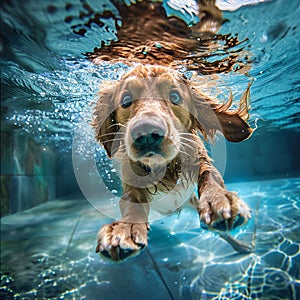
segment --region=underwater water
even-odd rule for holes
[[[251,63],[248,76],[235,72],[220,75],[220,88],[230,88],[237,99],[252,79],[250,125],[256,129],[252,137],[240,146],[220,143],[214,152],[212,145],[213,158],[227,181],[229,190],[237,191],[252,209],[252,218],[246,226],[231,233],[238,239],[254,247],[251,254],[238,254],[219,236],[200,227],[198,215],[188,205],[181,213],[162,218],[153,218],[149,235],[149,246],[137,256],[120,263],[113,263],[100,257],[95,253],[96,235],[100,226],[110,222],[118,215],[116,199],[120,191],[120,180],[112,162],[107,159],[101,147],[96,145],[91,127],[91,105],[102,81],[119,79],[130,67],[122,63],[104,63],[96,66],[82,54],[116,38],[116,29],[113,17],[102,18],[103,27],[96,24],[84,25],[86,15],[92,6],[95,19],[105,9],[117,15],[118,11],[110,1],[75,0],[63,1],[34,1],[2,0],[1,5],[0,61],[1,65],[1,212],[1,274],[0,293],[1,299],[286,299],[300,299],[300,161],[299,157],[300,93],[300,20],[300,2],[292,0],[252,1],[216,1],[229,21],[222,24],[221,33],[237,34],[249,52]],[[111,193],[97,187],[102,179]],[[83,186],[97,190],[94,196],[85,191]],[[181,12],[181,17],[189,19],[190,15]],[[91,159],[97,162],[97,166],[88,164]],[[98,202],[104,203],[99,209]],[[247,2],[254,5],[243,6]],[[226,156],[219,154],[225,150]]]
[[[68,299],[131,299],[135,298],[154,299],[299,299],[300,292],[299,271],[300,258],[299,251],[299,197],[300,179],[276,180],[229,184],[228,188],[238,191],[240,195],[251,207],[253,216],[248,225],[234,234],[236,238],[252,246],[254,250],[251,254],[238,254],[224,241],[214,233],[200,229],[197,212],[189,207],[182,210],[180,216],[175,214],[152,223],[149,235],[149,246],[139,255],[120,263],[111,263],[95,254],[95,234],[99,226],[112,221],[95,210],[87,201],[78,200],[52,201],[32,209],[3,218],[2,223],[2,263],[1,294],[4,299]]]

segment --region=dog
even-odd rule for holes
[[[221,131],[227,140],[233,142],[239,142],[251,137],[252,130],[247,122],[249,115],[249,86],[241,98],[238,109],[231,110],[232,98],[221,104],[201,91],[201,81],[187,78],[182,72],[164,66],[139,64],[126,74],[117,82],[102,83],[92,123],[97,141],[105,148],[108,157],[114,158],[120,163],[123,193],[120,201],[121,219],[110,224],[104,225],[99,231],[96,252],[100,252],[105,256],[117,261],[137,253],[147,245],[147,235],[149,228],[148,218],[151,206],[162,215],[179,211],[186,202],[190,201],[198,211],[201,221],[209,227],[218,229],[218,224],[223,223],[228,230],[247,222],[250,217],[250,210],[246,203],[241,200],[236,193],[228,191],[218,170],[213,166],[205,148],[203,138],[213,137],[217,131]]]
[[[221,175],[213,165],[204,145],[206,139],[213,139],[217,132],[221,132],[229,142],[239,142],[249,138],[253,131],[247,122],[249,117],[250,83],[241,98],[238,108],[232,109],[233,100],[231,95],[226,103],[220,103],[212,97],[205,94],[203,75],[213,75],[237,71],[246,74],[249,68],[249,57],[238,38],[216,33],[225,21],[214,0],[200,0],[197,5],[193,0],[181,5],[180,12],[192,18],[187,22],[167,12],[174,4],[148,1],[137,1],[130,5],[123,5],[118,1],[114,1],[120,17],[116,17],[110,12],[97,13],[90,9],[89,19],[81,30],[76,27],[73,32],[84,36],[93,22],[103,29],[106,25],[98,17],[114,19],[117,31],[117,40],[102,44],[92,52],[85,53],[88,59],[96,64],[121,62],[132,68],[118,82],[103,82],[100,88],[99,96],[94,109],[92,125],[96,139],[105,149],[108,157],[114,159],[120,167],[120,174],[122,182],[122,195],[119,203],[121,214],[121,219],[103,226],[98,232],[96,252],[100,252],[104,256],[115,261],[119,261],[138,253],[148,245],[149,215],[151,210],[163,215],[179,211],[188,202],[192,203],[199,215],[202,227],[215,230],[237,251],[244,253],[251,251],[251,247],[235,239],[227,233],[231,230],[246,223],[251,216],[249,207],[235,193],[227,190]],[[195,75],[186,76],[186,71]]]

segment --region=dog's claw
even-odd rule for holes
[[[207,212],[203,217],[204,221],[206,224],[210,224],[211,222],[211,218],[209,214]]]
[[[230,219],[231,217],[231,215],[230,210],[224,210],[222,213],[223,218],[226,219]]]

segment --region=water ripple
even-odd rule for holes
[[[84,59],[82,53],[92,50],[102,42],[106,43],[116,38],[114,25],[108,17],[103,19],[105,26],[91,27],[84,36],[74,34],[70,27],[80,23],[82,3],[74,0],[54,6],[50,0],[36,1],[30,0],[25,2],[13,0],[1,5],[3,36],[1,40],[1,75],[3,118],[1,123],[4,127],[21,129],[40,140],[42,131],[44,142],[71,140],[73,130],[82,111],[95,96],[102,80],[116,80],[129,68],[123,64],[104,64],[96,67]],[[231,20],[223,25],[221,33],[238,33],[240,40],[247,38],[252,66],[249,73],[255,80],[252,89],[252,114],[251,123],[259,127],[267,127],[271,130],[278,128],[299,128],[300,120],[299,88],[300,78],[299,56],[300,56],[299,5],[298,1],[287,2],[282,0],[275,0],[270,3],[265,3],[254,6],[248,6],[234,12],[224,12],[224,17]],[[220,89],[230,87],[236,95],[244,89],[248,79],[244,76],[233,74],[226,74],[226,76],[220,75]],[[118,15],[117,11],[110,1],[90,1],[89,5],[97,12],[103,12],[104,8]],[[240,5],[240,1],[235,1],[236,8]],[[69,23],[65,19],[72,16]],[[265,18],[272,14],[272,18]]]

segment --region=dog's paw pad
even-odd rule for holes
[[[113,247],[109,250],[104,250],[99,252],[102,257],[118,262],[118,261],[122,261],[132,256],[134,256],[141,252],[140,251],[140,250],[125,249],[118,247]],[[141,249],[142,251],[142,248]]]

